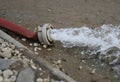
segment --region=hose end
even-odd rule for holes
[[[51,30],[55,27],[49,23],[46,23],[48,24],[45,24],[41,27],[42,26],[38,26],[38,40],[39,40],[41,44],[46,45],[53,45],[54,41],[51,39],[50,34],[50,30]]]

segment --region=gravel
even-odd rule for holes
[[[12,44],[7,42],[0,38],[0,82],[52,82],[52,80],[50,79],[53,79],[48,76],[50,75],[43,76],[45,72],[45,70],[44,70],[40,67],[36,65],[33,61],[27,58],[20,52],[18,51],[20,50],[17,50],[15,45]],[[40,44],[36,43],[30,43],[29,45],[32,47],[36,55],[38,54],[38,51],[42,50],[42,47],[41,49]],[[57,60],[59,61],[56,61],[56,64],[61,64],[61,60]],[[23,37],[22,41],[26,41],[25,37],[24,39]],[[45,48],[47,48],[47,46],[42,46]],[[51,50],[53,49],[49,49],[47,50]],[[59,82],[61,81],[57,81],[55,82]],[[35,72],[38,71],[40,72]],[[36,76],[37,75],[39,76]],[[42,76],[44,77],[41,77]]]

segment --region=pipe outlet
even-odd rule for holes
[[[50,38],[50,29],[51,31],[54,27],[54,26],[48,23],[46,24],[45,24],[41,27],[42,26],[38,26],[38,40],[39,40],[41,44],[48,45],[52,45],[54,41]]]

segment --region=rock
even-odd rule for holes
[[[16,76],[12,76],[8,79],[10,79],[10,82],[15,82],[16,80]]]
[[[50,51],[53,49],[49,48],[46,50]]]
[[[47,48],[47,45],[43,45],[43,48]]]
[[[34,51],[37,52],[38,48],[36,47],[35,46]]]
[[[80,70],[84,67],[81,66],[79,66],[79,70]]]
[[[43,79],[42,78],[38,78],[37,77],[36,82],[43,82]]]
[[[11,51],[11,49],[9,48],[5,48],[2,50],[3,52],[1,55],[2,57],[9,58],[12,56]]]
[[[31,43],[28,45],[32,46],[34,44]]]
[[[13,74],[12,70],[8,70],[10,69],[3,71],[3,77],[6,78],[7,78],[13,75]]]
[[[40,45],[37,43],[32,44],[36,47]]]
[[[26,38],[22,38],[22,41],[26,41]]]
[[[10,68],[10,66],[17,60],[5,59],[0,59],[0,70],[5,70]]]
[[[3,78],[0,74],[0,82],[3,82]]]
[[[96,71],[96,69],[93,69],[91,72],[91,74],[94,74]]]
[[[13,51],[16,47],[15,45],[11,44],[10,47]]]
[[[35,77],[35,73],[33,69],[29,67],[21,71],[20,72],[18,75],[17,80],[16,78],[16,82],[36,82],[34,81]]]
[[[38,48],[39,51],[43,49],[39,48]]]
[[[61,64],[62,62],[63,61],[59,60],[58,59],[57,64]]]
[[[37,69],[37,67],[33,64],[31,64],[31,66],[33,69]]]

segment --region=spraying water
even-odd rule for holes
[[[52,39],[58,41],[62,42],[64,47],[72,47],[76,46],[83,47],[87,46],[90,47],[94,48],[93,47],[98,49],[97,51],[101,52],[104,51],[108,50],[110,48],[115,47],[120,49],[120,26],[106,25],[104,25],[99,28],[92,29],[88,27],[84,26],[80,28],[71,28],[55,29],[51,30],[50,35]]]
[[[98,28],[92,29],[88,27],[84,26],[80,28],[66,28],[58,29],[54,29],[50,31],[50,35],[52,39],[58,41],[62,42],[64,47],[66,47],[71,48],[76,46],[81,47],[88,47],[90,50],[92,47],[93,51],[91,50],[91,54],[93,52],[96,54],[99,52],[102,54],[98,57],[101,59],[106,59],[104,58],[109,59],[113,61],[109,61],[109,64],[113,64],[120,63],[120,26],[114,26],[110,24],[111,25],[102,25],[102,26]],[[118,66],[114,66],[113,68],[116,72],[116,68],[117,70],[116,74],[120,76],[120,65],[116,65]]]
[[[109,59],[109,64],[116,65],[112,67],[114,68],[113,69],[115,73],[115,77],[120,77],[120,64],[119,66],[120,60],[120,26],[114,26],[110,24],[111,25],[102,25],[102,26],[98,28],[92,29],[88,27],[84,26],[80,28],[66,28],[58,29],[54,29],[50,31],[50,35],[52,39],[58,41],[62,42],[64,47],[66,47],[71,48],[76,46],[81,47],[88,47],[90,50],[91,48],[94,49],[89,51],[92,53],[97,54],[99,52],[101,53],[99,57],[99,59]],[[114,64],[118,63],[117,64],[117,65]]]

